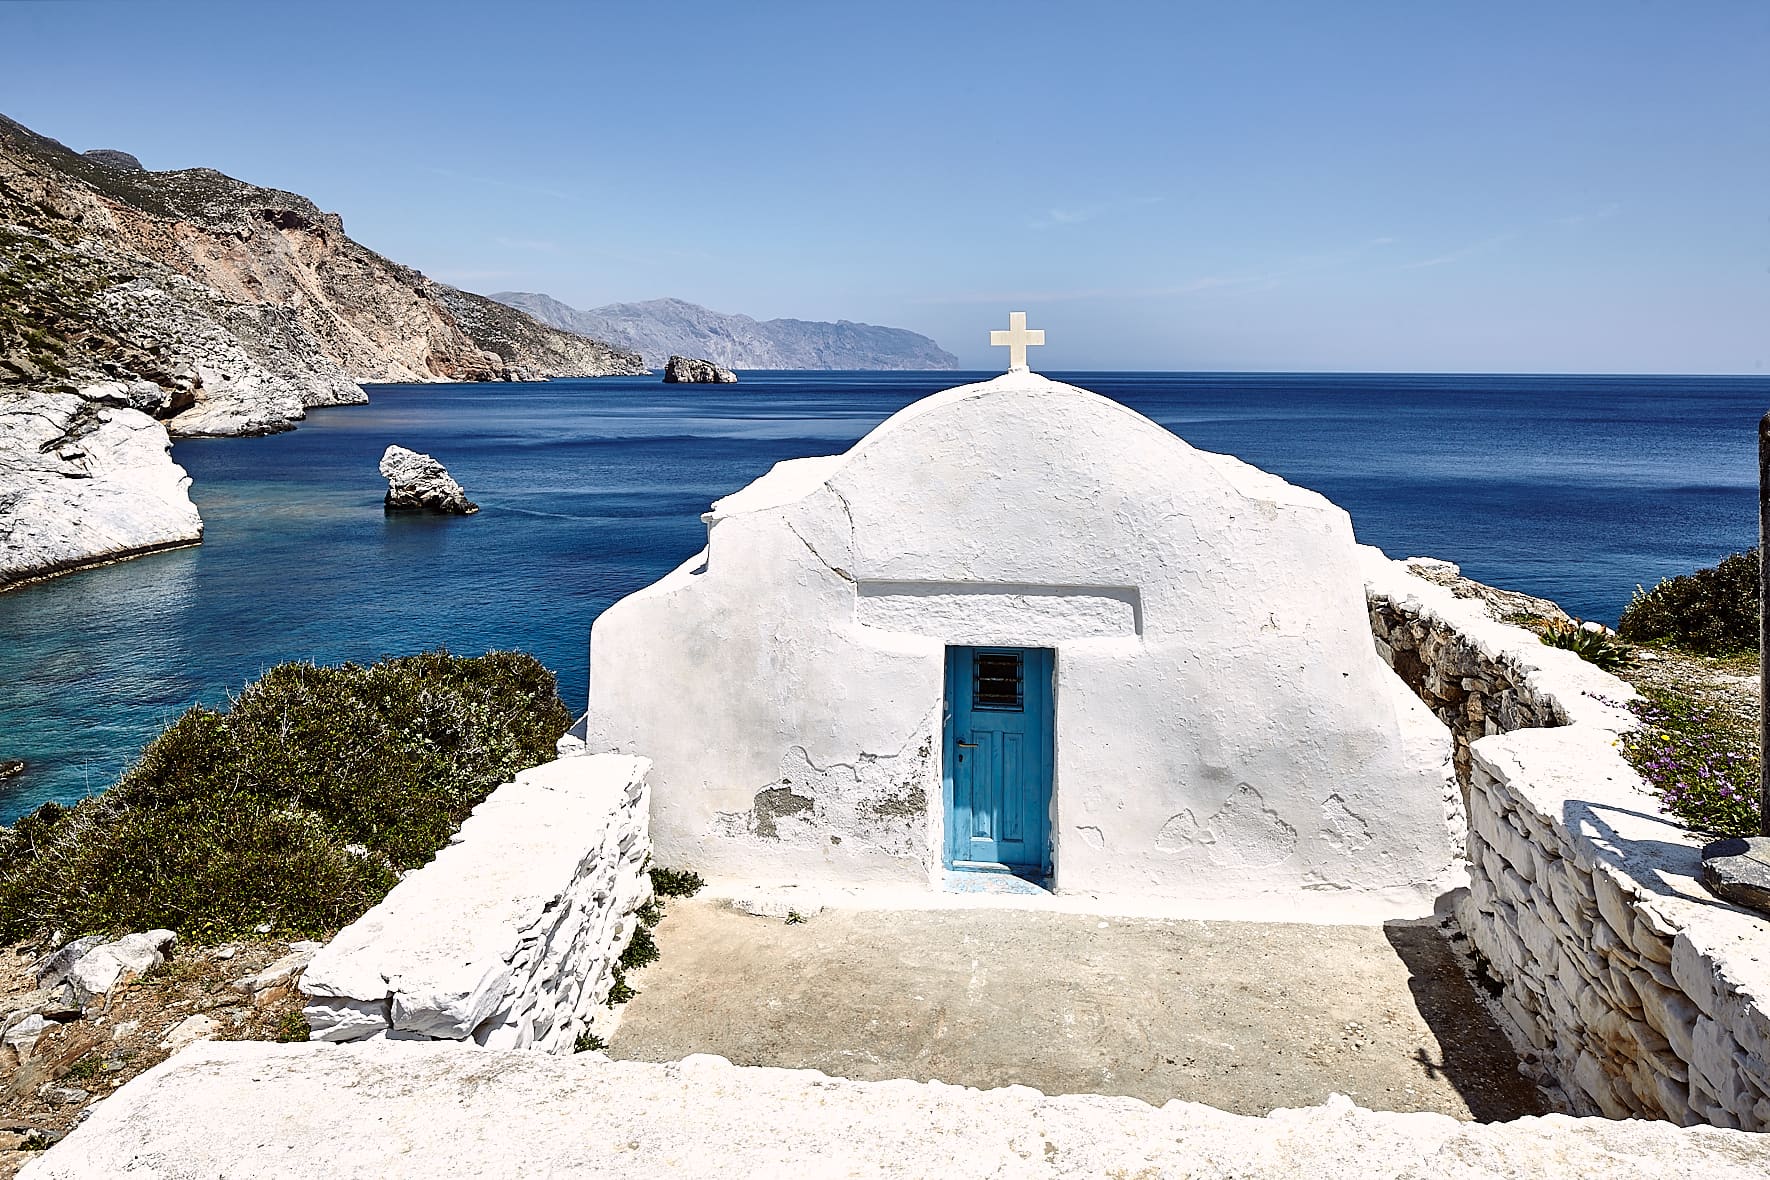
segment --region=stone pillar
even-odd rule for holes
[[[1759,586],[1760,596],[1760,623],[1759,644],[1760,666],[1760,833],[1770,837],[1770,661],[1765,658],[1770,651],[1770,565],[1766,564],[1767,543],[1770,539],[1770,412],[1760,420],[1758,440],[1760,486]]]

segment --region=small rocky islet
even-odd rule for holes
[[[736,383],[738,378],[731,370],[723,368],[708,360],[673,355],[668,358],[663,378],[664,383],[705,384],[721,384]]]
[[[389,487],[383,502],[386,513],[420,512],[441,515],[470,515],[479,512],[479,506],[468,499],[463,488],[434,457],[391,444],[380,459],[379,471],[388,481]]]

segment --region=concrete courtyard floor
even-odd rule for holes
[[[1122,1094],[1159,1104],[1175,1097],[1245,1114],[1320,1103],[1336,1091],[1379,1111],[1433,1111],[1486,1122],[1548,1112],[1538,1091],[1517,1072],[1517,1057],[1482,1008],[1438,928],[1429,921],[1373,927],[1116,918],[1023,909],[825,910],[797,925],[744,914],[714,900],[673,900],[655,934],[662,958],[630,977],[639,994],[628,1006],[607,1051],[614,1058],[667,1062],[697,1052],[718,1054],[737,1064],[811,1068],[861,1081],[905,1077],[989,1088],[1021,1083],[1045,1092]]]

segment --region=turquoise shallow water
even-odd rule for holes
[[[838,452],[904,403],[968,378],[961,374],[746,373],[737,387],[662,386],[655,377],[526,385],[373,387],[371,405],[315,411],[297,432],[260,439],[188,440],[175,446],[207,525],[206,543],[0,594],[0,759],[25,758],[31,769],[0,792],[0,823],[50,799],[72,799],[110,785],[147,739],[194,700],[216,701],[281,659],[364,660],[440,645],[468,654],[502,646],[532,650],[559,673],[565,700],[582,709],[590,623],[613,600],[656,579],[701,547],[704,509],[784,458]],[[1206,449],[1229,452],[1327,495],[1350,510],[1359,538],[1394,553],[1445,556],[1479,579],[1555,598],[1576,613],[1613,622],[1635,585],[1711,562],[1756,540],[1755,421],[1770,405],[1770,379],[1090,373],[1057,375],[1121,400]],[[471,519],[386,518],[377,459],[390,442],[438,455],[484,509]]]

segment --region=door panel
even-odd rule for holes
[[[946,770],[947,835],[946,856],[949,867],[999,869],[1041,875],[1049,870],[1049,813],[1051,793],[1054,653],[1047,649],[950,647],[947,655]]]

